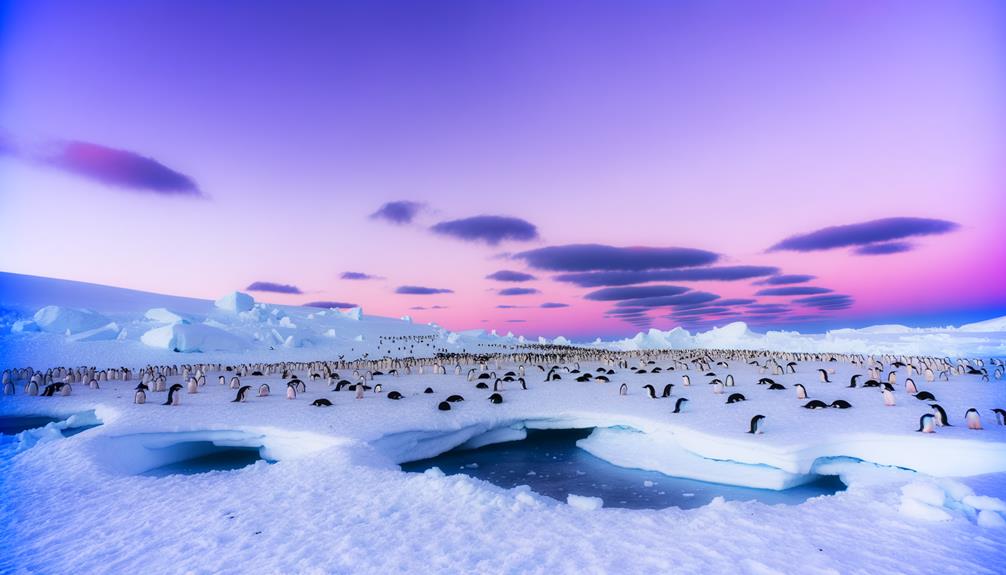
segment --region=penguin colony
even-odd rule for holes
[[[746,393],[730,392],[724,403],[730,406],[748,401],[750,396],[763,393],[779,402],[795,401],[807,410],[845,410],[860,402],[881,402],[888,407],[898,405],[898,394],[911,404],[917,401],[921,411],[916,432],[935,433],[939,428],[954,426],[938,399],[938,386],[952,375],[990,382],[1002,380],[1006,367],[1001,359],[916,357],[910,356],[793,353],[735,350],[657,350],[622,352],[543,344],[481,344],[487,353],[450,353],[438,348],[432,357],[404,356],[347,360],[273,363],[149,365],[139,368],[54,367],[41,372],[27,366],[2,371],[3,394],[51,397],[72,395],[74,383],[85,390],[101,390],[103,382],[136,382],[131,399],[135,405],[147,404],[148,395],[166,393],[162,406],[175,407],[183,404],[183,394],[198,394],[213,373],[218,385],[235,390],[230,402],[238,405],[270,396],[270,384],[254,380],[261,377],[281,378],[286,384],[286,399],[295,400],[308,392],[308,380],[314,393],[351,392],[357,400],[376,395],[405,404],[415,397],[437,394],[433,387],[408,395],[394,388],[384,394],[384,387],[393,388],[394,378],[414,374],[465,376],[472,393],[495,405],[505,404],[507,395],[558,382],[602,385],[644,374],[667,378],[672,371],[681,388],[697,394],[703,383],[717,396],[738,387],[737,380],[729,371],[732,365],[743,364],[756,369],[761,378],[743,383]],[[634,388],[642,390],[646,398],[656,401],[670,399],[667,411],[669,418],[687,412],[688,398],[675,394],[675,383],[662,381],[656,385],[618,381],[612,397],[632,397]],[[378,347],[387,354],[431,351],[437,338],[431,336],[381,336]],[[982,412],[991,412],[995,425],[1006,425],[1006,409],[988,405],[971,407],[959,419],[968,430],[983,430]],[[803,367],[803,363],[849,364],[857,371],[846,384],[834,381],[835,368]],[[466,400],[462,394],[453,393],[432,399],[437,410],[450,411]],[[785,375],[807,376],[807,381],[792,385],[795,393],[780,393],[788,389],[772,377]],[[759,413],[750,420],[746,433],[761,434],[766,430],[767,417]],[[333,407],[332,400],[322,397],[308,403],[313,407]],[[903,393],[898,393],[899,373],[904,372]],[[593,371],[580,364],[598,364]]]

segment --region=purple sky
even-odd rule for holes
[[[535,335],[614,336],[653,326],[702,328],[742,319],[754,327],[814,330],[871,323],[948,324],[1006,314],[1006,161],[1006,4],[999,2],[317,2],[35,2],[4,3],[0,19],[0,269],[200,297],[253,286],[256,298],[280,303],[359,302],[368,313],[411,316],[455,328],[484,327]],[[664,286],[678,294],[636,298],[640,286]],[[625,299],[596,299],[598,289]]]

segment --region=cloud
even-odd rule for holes
[[[342,309],[359,307],[357,304],[334,301],[315,301],[313,302],[305,303],[304,306],[309,307],[323,308],[327,309],[332,308],[338,308]]]
[[[519,218],[505,216],[487,215],[481,215],[472,217],[441,222],[429,228],[435,233],[453,237],[467,241],[483,242],[494,247],[504,240],[521,241],[530,241],[538,238],[537,228],[531,223]]]
[[[292,285],[261,281],[256,281],[244,288],[249,291],[268,292],[288,294],[300,294],[303,292],[296,286]]]
[[[447,309],[447,306],[437,305],[432,306],[413,306],[408,309],[412,310],[432,310]]]
[[[54,145],[55,150],[41,158],[44,163],[64,171],[72,173],[109,185],[118,187],[170,196],[186,196],[199,197],[203,195],[195,181],[190,177],[174,170],[153,159],[133,152],[80,141],[70,141]]]
[[[500,270],[486,276],[487,279],[504,282],[524,282],[537,279],[536,277],[530,274],[522,272],[509,270]]]
[[[679,295],[689,291],[689,288],[679,286],[667,285],[655,285],[649,286],[608,287],[585,294],[584,298],[589,300],[600,301],[631,300],[632,299]]]
[[[711,293],[698,291],[694,291],[678,295],[635,299],[620,301],[616,303],[616,307],[632,307],[636,306],[649,308],[656,307],[674,306],[694,304],[709,302],[717,300],[720,296]]]
[[[640,307],[626,307],[622,308],[613,308],[605,312],[606,315],[617,316],[621,316],[645,314],[649,312],[650,308]]]
[[[454,293],[453,290],[445,288],[434,288],[421,286],[407,285],[396,287],[395,293],[407,295],[424,295],[447,294]]]
[[[552,278],[558,281],[572,283],[581,287],[619,286],[658,281],[733,281],[765,276],[778,273],[779,268],[767,266],[722,266],[718,267],[695,268],[671,270],[611,271],[599,271],[562,274]]]
[[[384,204],[376,211],[369,216],[372,219],[382,219],[392,223],[399,225],[411,223],[416,216],[424,207],[423,203],[411,201],[393,201]]]
[[[852,306],[854,300],[851,296],[843,294],[830,294],[810,297],[797,298],[792,301],[795,303],[817,308],[823,310],[842,310]]]
[[[959,228],[958,224],[945,220],[911,217],[892,217],[854,224],[829,227],[809,233],[789,237],[769,248],[769,251],[789,250],[802,252],[824,250],[852,246],[856,246],[902,239],[909,237],[942,234],[954,231]]]
[[[703,307],[699,308],[676,309],[669,315],[672,317],[678,317],[697,316],[722,314],[728,312],[737,313],[726,307]]]
[[[766,288],[758,291],[755,295],[762,296],[781,296],[804,295],[822,294],[831,292],[831,289],[812,286],[791,286],[789,287]]]
[[[340,279],[345,280],[375,280],[384,279],[383,277],[369,274],[361,272],[347,271],[340,274]]]
[[[527,306],[522,306],[506,304],[500,304],[496,306],[494,306],[498,309],[520,309],[525,307]]]
[[[876,243],[860,246],[852,252],[859,255],[887,255],[911,251],[914,247],[912,243],[899,241],[891,241],[893,242]]]
[[[524,288],[514,287],[512,288],[507,288],[499,290],[498,294],[502,296],[513,296],[530,295],[540,293],[538,289],[532,288]]]
[[[804,283],[816,279],[816,276],[803,274],[779,274],[754,283],[757,285],[786,285],[800,283]]]
[[[551,246],[518,253],[513,257],[525,260],[531,267],[542,270],[572,272],[599,271],[637,271],[698,266],[714,263],[720,256],[712,252],[690,248],[618,247],[596,244],[570,244],[572,245]]]
[[[538,307],[545,309],[554,309],[570,307],[569,304],[562,303],[556,302],[544,302]]]
[[[510,319],[505,321],[508,323],[525,323],[526,321],[527,320],[519,319]]]

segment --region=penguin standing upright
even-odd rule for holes
[[[15,387],[12,381],[5,380],[3,384],[3,395],[11,395],[11,396],[15,395]]]
[[[764,424],[765,416],[758,414],[751,418],[748,434],[762,434]]]
[[[671,412],[676,414],[682,412],[684,406],[689,400],[683,397],[679,397],[676,402],[674,410]]]
[[[935,417],[931,414],[925,414],[920,417],[919,429],[915,430],[918,432],[929,433],[935,433]]]
[[[355,390],[355,398],[359,400],[364,398],[364,384],[361,382],[356,385]]]
[[[663,398],[667,398],[671,396],[672,394],[672,389],[674,385],[669,383],[664,386],[661,396]]]
[[[183,387],[181,384],[176,383],[171,386],[168,390],[168,396],[166,400],[163,405],[167,405],[178,406],[180,403],[180,392]]]
[[[946,412],[940,405],[935,403],[930,405],[934,413],[935,419],[935,424],[940,427],[948,427],[950,426]]]
[[[146,401],[146,395],[144,389],[136,388],[134,395],[134,404],[144,404]],[[147,386],[142,386],[145,388]]]
[[[905,387],[906,393],[914,395],[919,393],[917,387],[914,382],[912,378],[906,378],[905,383]]]
[[[628,393],[628,387],[626,383],[622,383],[619,389],[619,395],[622,396],[626,396]]]
[[[1001,408],[996,408],[992,410],[996,417],[997,423],[1000,425],[1006,425],[1006,410],[1000,409]]]
[[[258,397],[264,397],[268,396],[271,390],[268,384],[263,383],[259,386],[258,393]]]
[[[803,399],[807,399],[808,397],[805,387],[801,384],[795,384],[795,388],[797,392],[797,398],[802,400]]]
[[[656,397],[655,388],[651,385],[648,384],[643,386],[643,387],[647,392],[648,397],[652,399],[656,399]]]
[[[976,408],[971,408],[967,410],[965,415],[965,419],[968,429],[975,430],[983,430],[979,413]]]
[[[895,399],[893,394],[887,389],[883,389],[882,394],[884,401],[885,406],[895,406]]]
[[[198,380],[195,378],[189,378],[187,385],[187,394],[196,394],[198,391]]]
[[[296,399],[297,395],[296,389],[293,385],[287,384],[286,399],[291,400]]]
[[[689,386],[691,385],[690,378],[687,374],[683,374],[682,377],[682,385],[685,386]]]
[[[827,370],[826,370],[822,368],[817,370],[819,374],[820,381],[826,383],[830,383],[830,381]]]
[[[247,385],[240,387],[237,393],[235,399],[231,402],[242,402],[242,403],[246,401],[246,395],[251,386]]]
[[[715,379],[712,383],[713,383],[713,393],[718,395],[723,393],[723,384],[719,379]]]

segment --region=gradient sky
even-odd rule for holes
[[[364,312],[433,321],[452,329],[488,328],[530,335],[626,336],[646,327],[702,329],[740,319],[757,329],[780,328],[810,331],[875,323],[946,325],[1006,314],[1006,3],[996,1],[814,2],[633,1],[613,2],[168,2],[31,0],[0,5],[0,270],[207,298],[264,281],[281,291],[251,292],[259,300],[281,303],[332,301],[363,304]],[[687,312],[685,307],[657,307],[630,322],[605,314],[621,303],[584,298],[593,289],[553,280],[561,272],[535,268],[512,254],[568,244],[693,248],[720,254],[716,266],[770,266],[816,279],[791,286],[821,287],[845,299],[822,308],[793,302],[801,296],[756,296],[758,280],[652,282],[753,302]],[[893,240],[873,243],[855,227],[852,246],[806,251],[769,250],[787,238],[887,218],[917,218],[907,228],[877,223]],[[535,280],[509,283],[485,277],[501,270],[530,273]],[[414,202],[412,209],[384,211],[400,220],[372,216],[387,202]],[[518,220],[483,220],[433,227],[443,222],[487,215]],[[537,294],[502,295],[506,288],[532,288]],[[344,272],[366,273],[375,279],[340,279]],[[925,233],[933,219],[953,229]]]

